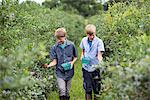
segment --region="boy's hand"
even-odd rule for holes
[[[83,57],[82,55],[80,58],[80,61],[82,61]]]
[[[80,61],[82,61],[82,57],[80,57]]]
[[[44,68],[48,68],[48,64],[44,64],[43,66]]]
[[[70,62],[71,66],[71,70],[74,64],[73,62]]]

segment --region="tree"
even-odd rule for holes
[[[101,3],[96,1],[97,0],[56,0],[58,1],[54,0],[50,0],[52,1],[46,1],[42,4],[45,6],[51,9],[54,8],[60,7],[62,10],[68,11],[73,10],[73,9],[81,15],[87,17],[87,16],[91,16],[97,14],[102,7]]]

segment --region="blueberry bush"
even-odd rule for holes
[[[3,0],[0,4],[0,46],[1,44],[0,52],[0,99],[2,100],[6,99],[10,100],[23,99],[37,99],[44,100],[49,99],[50,94],[57,90],[55,75],[55,68],[47,69],[43,68],[43,64],[50,62],[49,56],[49,52],[51,47],[55,42],[54,32],[57,28],[61,27],[65,27],[68,33],[68,38],[75,43],[77,48],[83,36],[85,36],[84,28],[86,24],[91,23],[96,25],[97,29],[97,36],[101,38],[104,42],[105,46],[104,60],[104,64],[101,68],[102,88],[100,94],[100,100],[149,100],[150,98],[150,53],[150,33],[149,35],[150,23],[149,0],[132,0],[120,2],[122,0],[119,0],[110,5],[108,11],[101,11],[96,15],[86,18],[76,14],[66,12],[59,9],[52,9],[46,8],[33,2],[26,2],[19,4],[17,0]],[[80,83],[83,80],[79,79],[83,75],[79,75],[79,73],[81,62],[78,61],[78,65],[76,74],[75,79],[73,84],[79,86],[77,87],[82,87]],[[80,95],[83,91],[79,88],[73,88],[76,93],[70,95]],[[76,96],[79,100],[83,100],[82,96]],[[76,80],[79,80],[78,84],[75,84]]]

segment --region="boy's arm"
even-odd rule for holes
[[[98,44],[98,59],[100,63],[102,62],[103,58],[102,56],[104,51],[105,51],[104,46],[104,44],[102,40],[100,40]]]
[[[81,62],[83,57],[85,52],[83,38],[80,44],[80,47],[82,50],[80,58]]]
[[[103,58],[102,56],[102,52],[100,50],[98,53],[98,58],[99,62],[102,62]]]
[[[77,61],[77,57],[74,57],[73,61],[71,61],[71,65],[75,65],[73,64]]]
[[[73,55],[74,57],[72,61],[70,62],[72,66],[73,66],[76,61],[77,61],[78,53],[77,49],[76,48],[74,44],[73,47]]]
[[[84,55],[84,51],[85,52],[83,48],[82,50],[80,59],[81,61]]]
[[[45,64],[45,67],[48,67],[46,68],[54,66],[57,64],[57,60],[55,59],[53,59],[53,60],[49,65]]]
[[[49,65],[45,64],[45,67],[51,67],[56,65],[57,63],[57,57],[56,52],[55,48],[56,50],[55,46],[52,46],[50,53],[50,57],[52,61],[52,63],[51,61]]]

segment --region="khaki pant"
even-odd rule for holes
[[[69,91],[70,93],[71,81],[72,80],[69,80],[67,81],[60,78],[57,78],[57,81],[59,90],[60,96],[65,96],[69,97],[70,96]]]

